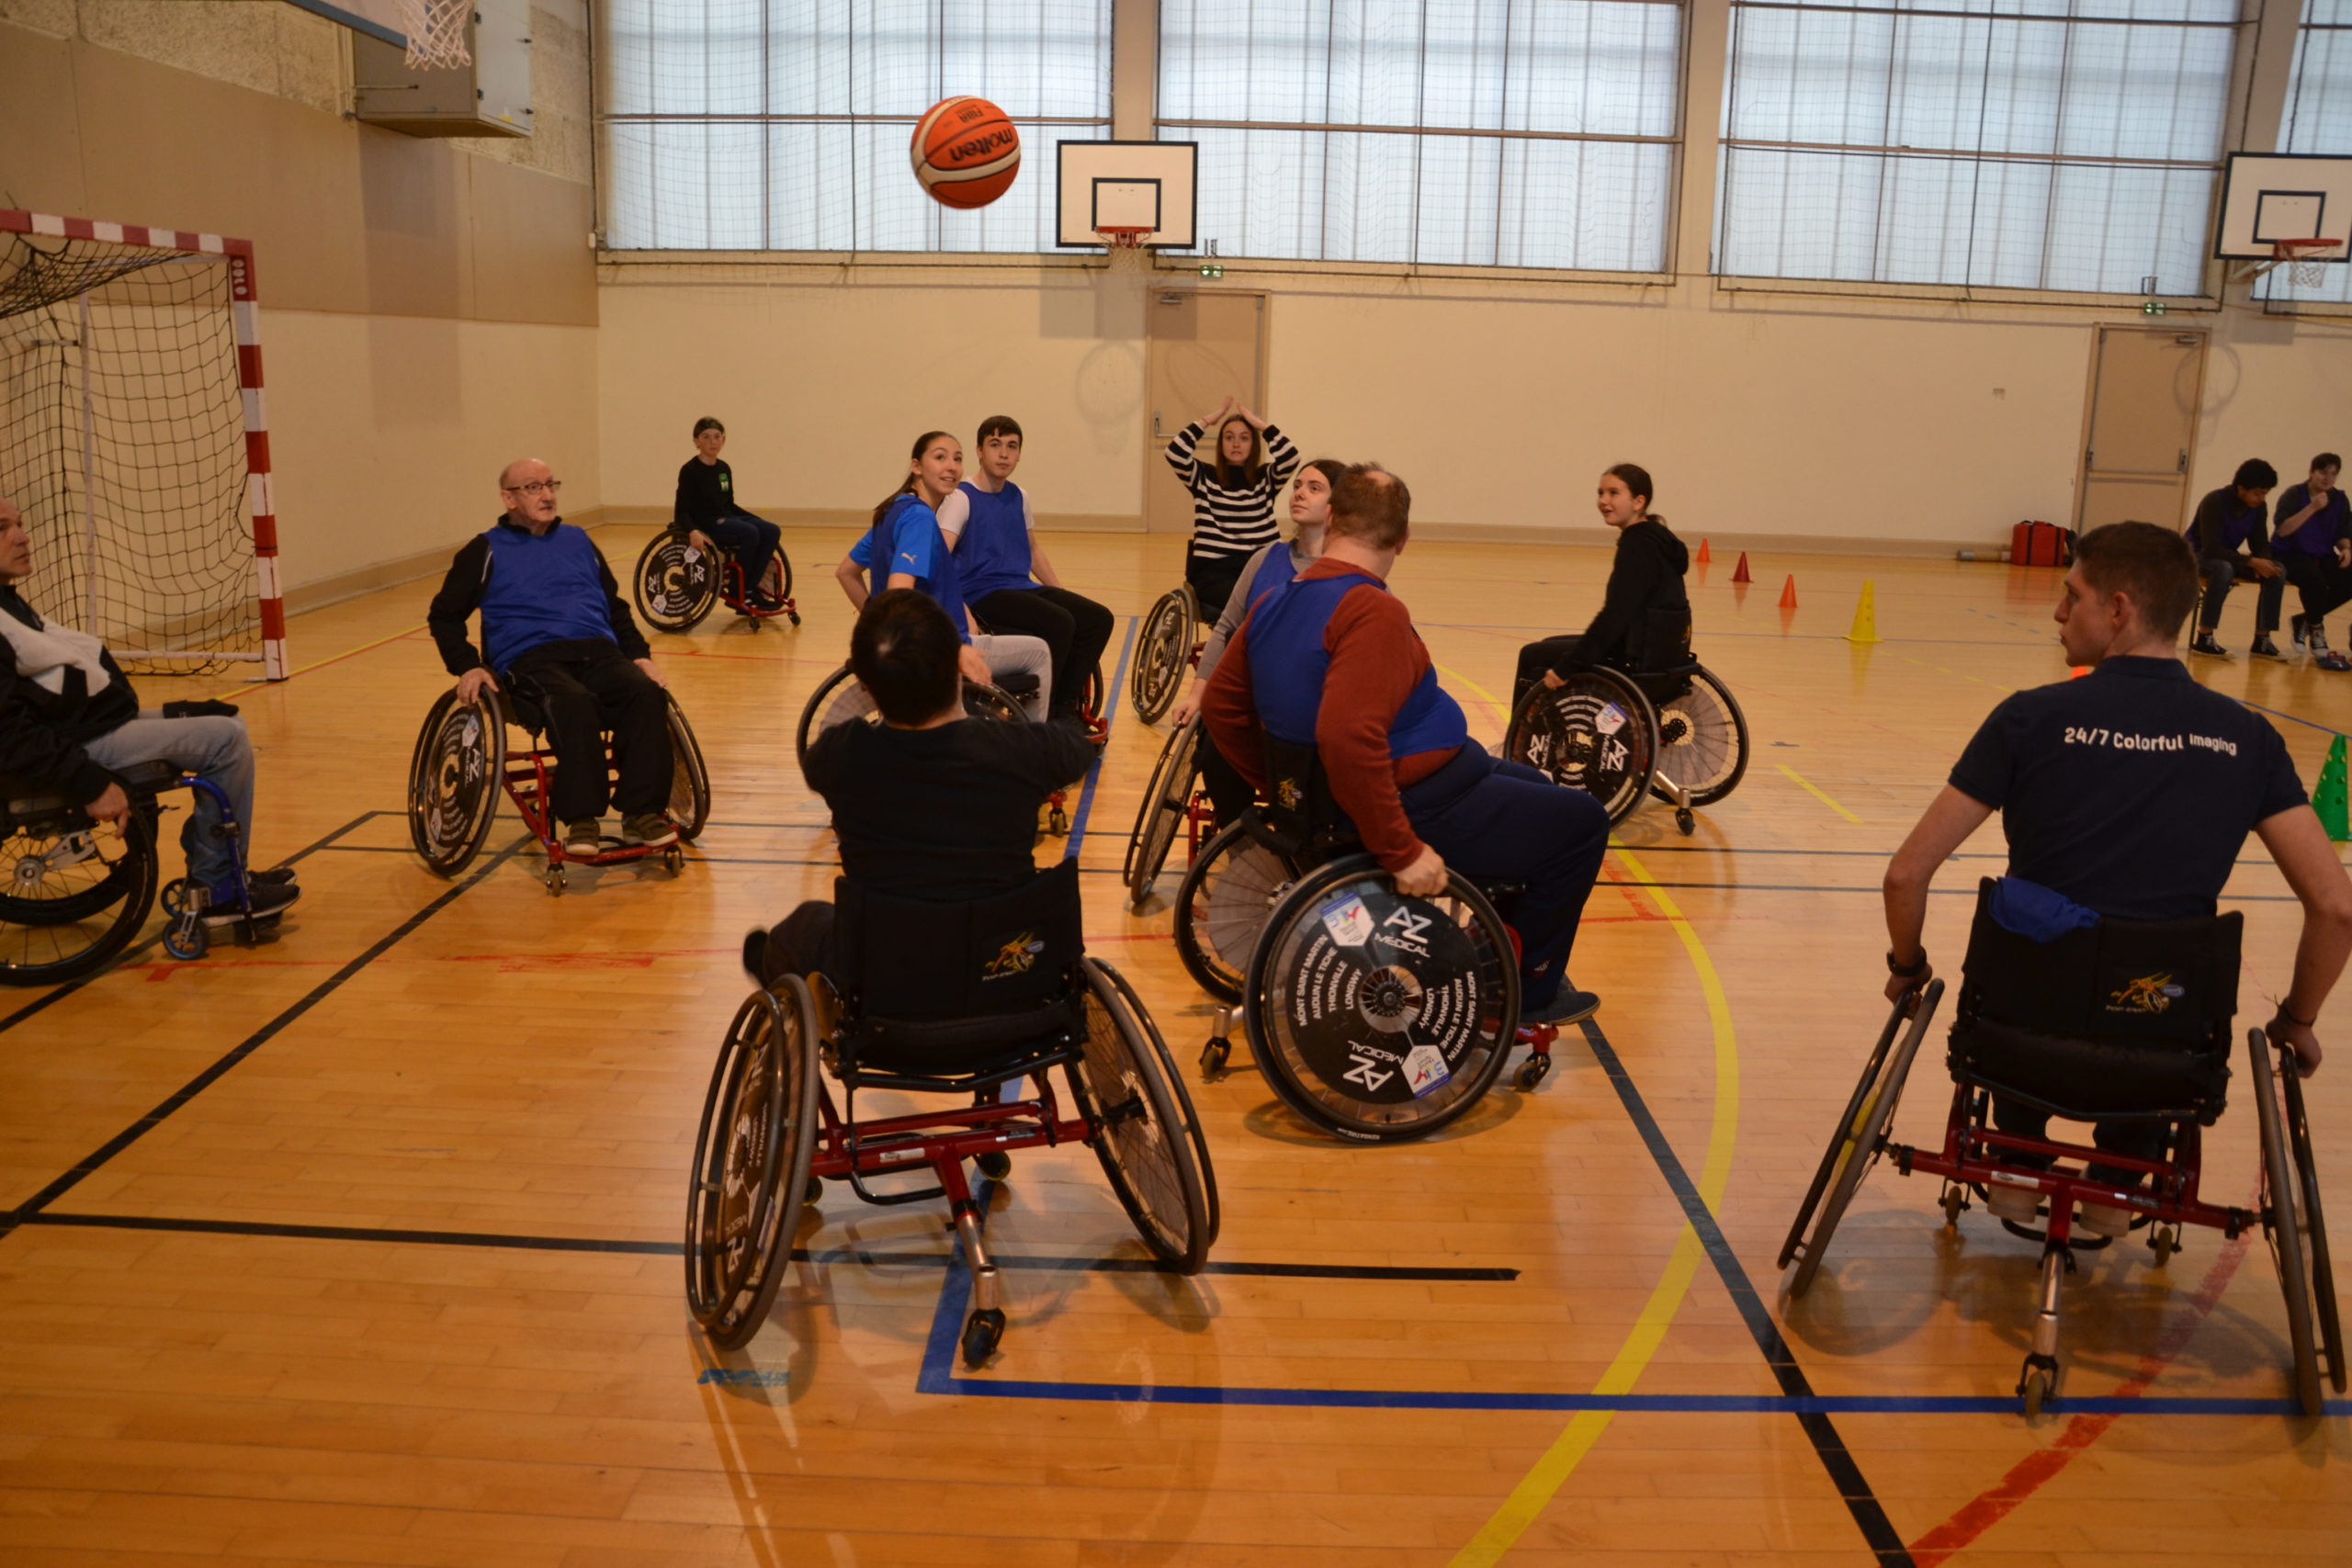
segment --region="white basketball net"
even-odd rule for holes
[[[472,16],[472,0],[397,0],[407,39],[406,64],[413,69],[431,69],[461,66],[471,63],[466,31]]]

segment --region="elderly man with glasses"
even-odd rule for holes
[[[622,814],[621,843],[662,846],[674,841],[677,830],[663,811],[671,792],[673,765],[663,683],[612,572],[589,536],[559,516],[560,483],[545,462],[526,458],[509,464],[499,479],[504,515],[459,550],[428,613],[428,625],[463,702],[478,702],[483,690],[515,689],[541,710],[559,764],[550,785],[552,815],[561,822],[566,852],[589,856],[602,848],[601,819],[609,803]],[[612,732],[619,775],[608,792],[601,733]],[[478,609],[483,625],[480,653],[467,637],[468,622]]]

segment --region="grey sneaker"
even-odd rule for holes
[[[625,816],[620,837],[624,846],[661,847],[675,843],[678,838],[675,827],[666,816],[661,813],[645,813]]]
[[[2219,644],[2211,631],[2201,630],[2195,634],[2188,646],[2190,652],[2211,657],[2228,658],[2227,650]]]
[[[593,818],[574,820],[564,825],[563,842],[565,853],[576,856],[593,856],[602,852],[601,820]]]
[[[2305,632],[2301,639],[2311,653],[2316,654],[2327,651],[2329,647],[2326,637],[2324,623],[2315,619],[2305,622]]]

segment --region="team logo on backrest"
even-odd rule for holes
[[[2169,971],[2131,979],[2120,988],[2110,992],[2106,1010],[2112,1013],[2159,1014],[2186,994],[2186,987],[2175,983]]]
[[[1294,811],[1299,808],[1303,795],[1298,783],[1295,779],[1283,778],[1276,781],[1274,794],[1275,802],[1282,809]]]
[[[1029,973],[1046,944],[1033,931],[1024,931],[1004,944],[984,968],[982,978],[984,982]]]

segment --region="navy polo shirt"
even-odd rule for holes
[[[2086,677],[2016,693],[1992,711],[1949,775],[1951,786],[2002,814],[2012,874],[2046,886],[2106,916],[2143,921],[2211,916],[2247,834],[2259,822],[2308,800],[2279,734],[2262,716],[2195,682],[2177,658],[2109,658]]]

